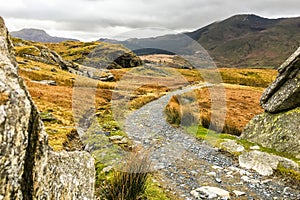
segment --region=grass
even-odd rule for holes
[[[235,135],[240,135],[244,127],[255,115],[259,114],[263,111],[259,104],[259,100],[263,90],[262,88],[247,87],[243,86],[226,84],[222,86],[214,88],[203,88],[177,96],[172,97],[165,109],[166,117],[167,121],[172,124],[187,126],[194,124],[200,124],[206,128],[209,128],[213,130],[228,133]]]
[[[224,83],[249,86],[256,87],[267,87],[270,83],[274,81],[277,75],[277,71],[273,69],[249,68],[241,68],[237,69],[233,68],[220,68],[216,69],[196,69],[190,70],[180,69],[176,69],[189,83],[208,80],[217,80],[220,78],[214,77],[219,74],[223,80],[220,80]]]
[[[150,168],[151,164],[149,156],[146,152],[131,152],[128,157],[125,158],[125,162],[121,164],[118,168],[113,170],[111,179],[106,181],[102,187],[101,193],[105,199],[110,200],[136,200],[141,198],[144,193],[146,189],[147,183],[150,173]]]
[[[291,184],[292,186],[297,187],[299,188],[300,186],[300,173],[294,170],[288,169],[287,169],[284,167],[280,165],[279,165],[277,169],[276,168],[275,173],[276,175],[281,177]]]

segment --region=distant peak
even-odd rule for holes
[[[34,28],[24,28],[19,31],[21,32],[39,32],[47,34],[45,30]]]
[[[25,28],[18,31],[11,32],[11,35],[14,37],[20,38],[26,40],[34,41],[39,42],[59,42],[67,40],[78,41],[78,40],[70,38],[57,37],[49,35],[45,30],[34,28]]]

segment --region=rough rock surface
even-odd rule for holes
[[[197,199],[213,199],[220,198],[225,200],[226,199],[230,199],[230,193],[227,191],[220,188],[208,186],[204,186],[199,188],[198,188],[195,190],[191,191],[191,194]]]
[[[268,87],[264,93],[261,98],[261,104],[265,111],[272,113],[276,113],[292,109],[300,106],[300,47],[290,58],[289,58],[284,62],[278,70],[279,74],[275,81]]]
[[[265,147],[275,149],[282,152],[286,152],[294,155],[300,158],[300,136],[299,132],[300,128],[300,107],[295,109],[277,114],[264,113],[260,115],[256,116],[249,122],[240,138],[246,139],[252,142],[260,144]]]
[[[261,106],[265,109],[265,113],[255,116],[248,124],[245,128],[240,138],[246,139],[252,142],[260,144],[265,147],[275,149],[278,151],[290,153],[300,158],[300,137],[299,133],[300,127],[300,62],[300,47],[287,61],[283,63],[279,69],[279,74],[275,81],[267,88],[261,98]]]
[[[16,51],[17,56],[23,57],[32,60],[48,64],[57,65],[62,69],[65,70],[74,69],[78,69],[78,66],[72,62],[67,61],[65,60],[58,54],[54,51],[51,50],[47,47],[42,45],[38,45],[34,43],[27,44],[29,42],[24,41],[24,43],[22,42],[15,43],[15,45],[23,47],[21,50]]]
[[[298,164],[291,160],[278,156],[258,151],[254,151],[246,152],[239,156],[239,165],[247,169],[252,169],[256,171],[261,175],[266,176],[272,175],[273,174],[273,170],[276,170],[279,164],[290,169],[296,170],[297,172],[298,168]]]
[[[94,170],[93,159],[87,152],[57,153],[52,152],[48,144],[47,136],[45,131],[37,109],[33,103],[29,94],[17,72],[17,66],[13,52],[12,44],[3,20],[0,16],[0,150],[0,199],[93,199],[94,187]]]

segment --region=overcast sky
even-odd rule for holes
[[[10,31],[19,30],[23,28],[37,28],[46,30],[51,35],[75,38],[87,41],[102,38],[112,38],[141,37],[141,32],[147,27],[151,27],[156,28],[155,34],[195,30],[216,21],[222,20],[236,14],[256,14],[265,17],[272,18],[300,16],[300,7],[299,0],[205,0],[8,0],[1,3],[0,11],[0,15],[4,17],[6,24]],[[153,32],[146,31],[150,36]]]

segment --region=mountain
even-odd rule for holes
[[[153,49],[159,49],[158,53],[162,50],[167,50],[180,55],[188,55],[195,54],[199,48],[195,41],[199,43],[209,54],[214,60],[218,67],[277,67],[297,49],[300,45],[300,17],[294,18],[266,19],[255,15],[236,15],[222,21],[213,23],[195,31],[182,34],[167,35],[153,38],[139,39],[131,39],[120,42],[127,47],[134,50],[135,53],[147,54],[144,49],[150,49],[149,54],[153,54]]]
[[[24,40],[28,40],[38,42],[50,42],[55,43],[64,41],[68,40],[73,41],[78,41],[80,40],[68,38],[58,37],[51,36],[43,30],[30,28],[26,28],[19,31],[10,32],[13,37],[19,38]]]

